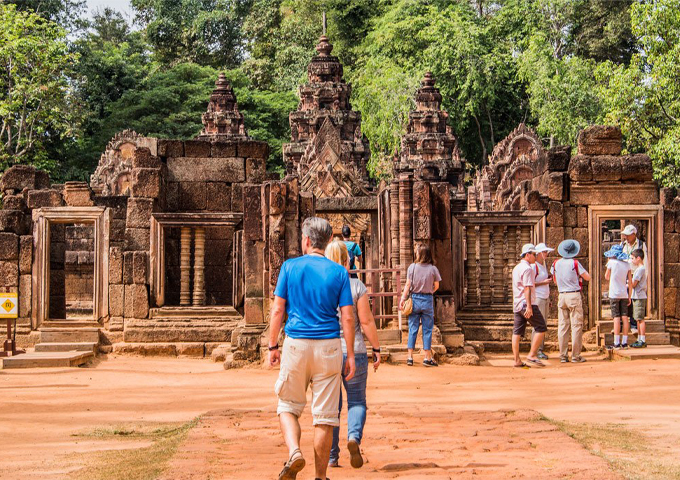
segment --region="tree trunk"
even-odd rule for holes
[[[482,166],[486,165],[487,161],[487,152],[484,140],[482,135],[481,128],[479,121],[476,115],[473,115],[477,128],[479,141],[482,148],[482,155],[481,164]]]

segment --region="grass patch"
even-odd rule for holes
[[[577,441],[592,453],[601,457],[607,461],[613,470],[621,474],[628,480],[680,480],[680,460],[667,454],[663,454],[653,445],[653,441],[641,432],[632,430],[621,424],[597,424],[556,421],[546,417],[540,418],[554,425],[563,432]]]
[[[132,440],[149,439],[153,443],[147,447],[116,450],[110,450],[88,454],[83,461],[77,463],[85,465],[71,475],[71,480],[152,480],[157,478],[162,474],[168,463],[187,434],[199,422],[197,418],[184,424],[126,425],[104,428],[100,428],[76,435],[90,438]]]

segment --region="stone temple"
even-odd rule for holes
[[[622,224],[634,223],[649,247],[648,344],[680,343],[680,198],[671,189],[662,189],[653,181],[651,159],[645,154],[623,155],[620,129],[594,125],[581,131],[576,153],[569,147],[545,148],[531,128],[522,124],[495,146],[487,164],[467,182],[465,164],[441,106],[442,96],[431,73],[424,76],[402,137],[400,153],[393,158],[394,180],[378,185],[368,176],[369,144],[361,129],[362,115],[350,105],[351,86],[344,81],[342,66],[324,35],[308,68],[308,81],[299,88],[300,106],[290,114],[291,140],[283,149],[286,178],[280,179],[265,170],[270,146],[249,136],[233,90],[224,76],[220,74],[202,117],[204,128],[194,140],[147,138],[127,129],[112,138],[89,182],[51,183],[47,173],[19,164],[5,171],[0,180],[0,292],[18,292],[17,344],[43,352],[76,351],[69,363],[99,352],[226,357],[230,366],[262,358],[266,341],[269,307],[280,267],[285,259],[300,255],[300,227],[305,218],[316,214],[329,220],[338,235],[343,224],[349,224],[364,253],[363,267],[382,341],[394,361],[403,356],[402,333],[391,293],[400,287],[418,241],[430,244],[443,279],[436,300],[435,352],[461,353],[467,345],[494,351],[509,350],[512,324],[510,274],[523,243],[543,241],[554,247],[565,238],[577,239],[582,247],[579,259],[594,277],[583,292],[588,343],[601,345],[609,333],[603,251],[619,240]],[[548,346],[555,345],[557,315],[554,300],[549,322]]]

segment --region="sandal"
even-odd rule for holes
[[[519,365],[515,365],[512,367],[517,368],[529,368],[529,366],[525,363],[523,362]]]
[[[279,475],[278,480],[295,480],[298,473],[305,467],[306,463],[299,448],[292,453],[292,454],[288,461],[284,464],[284,468]]]
[[[527,357],[527,361],[529,365],[539,367],[545,367],[546,365],[544,363],[537,359],[528,359]]]

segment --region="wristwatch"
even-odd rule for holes
[[[278,343],[273,346],[269,346],[268,349],[270,351],[277,350],[279,349],[279,345]]]

